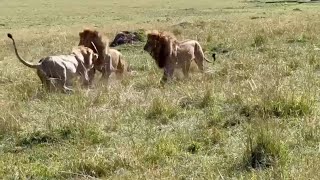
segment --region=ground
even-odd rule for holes
[[[105,0],[85,1],[57,0],[53,1],[19,0],[2,0],[0,8],[0,118],[0,178],[8,179],[161,179],[320,179],[320,144],[319,103],[320,41],[319,3],[282,3],[266,4],[262,1],[218,0],[174,0],[144,0],[128,1]],[[156,29],[172,31],[179,39],[198,39],[210,60],[213,52],[217,53],[217,62],[205,64],[206,72],[202,74],[194,67],[189,79],[183,79],[178,70],[173,82],[161,87],[159,83],[162,73],[148,54],[143,51],[144,42],[117,47],[136,72],[130,76],[119,80],[114,78],[108,84],[96,82],[96,87],[89,90],[78,88],[74,94],[46,93],[42,90],[35,71],[22,65],[15,56],[11,40],[6,37],[6,33],[13,33],[21,56],[34,63],[44,56],[69,53],[78,42],[78,34],[84,27],[94,27],[112,39],[117,32],[123,30],[149,30]]]

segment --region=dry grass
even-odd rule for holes
[[[0,177],[7,179],[66,179],[79,178],[86,179],[94,177],[104,179],[230,179],[316,179],[320,177],[318,165],[320,160],[319,151],[319,82],[320,52],[314,49],[320,46],[320,38],[318,34],[320,27],[317,4],[266,5],[262,3],[239,2],[234,0],[213,2],[208,0],[190,1],[166,1],[162,3],[154,0],[147,1],[104,1],[100,0],[90,3],[82,0],[70,9],[71,1],[39,2],[32,0],[22,2],[11,1],[0,7],[1,56],[0,67]],[[108,35],[112,39],[118,30],[165,29],[174,32],[179,39],[198,39],[203,46],[206,56],[210,57],[212,52],[217,52],[217,61],[213,64],[206,64],[207,72],[203,76],[194,69],[188,80],[181,79],[181,72],[176,73],[177,80],[163,87],[158,84],[162,74],[148,54],[143,52],[143,43],[139,44],[119,47],[128,61],[137,72],[132,76],[119,81],[114,79],[108,84],[97,84],[97,87],[88,91],[78,88],[76,94],[70,95],[56,93],[48,94],[41,89],[36,73],[19,63],[14,54],[11,42],[5,35],[8,31],[14,35],[20,54],[28,60],[35,62],[41,57],[51,54],[69,53],[73,46],[78,43],[78,32],[88,26],[95,26]],[[292,11],[298,8],[302,11]]]

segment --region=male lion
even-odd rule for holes
[[[103,74],[110,73],[111,69],[111,61],[110,63],[111,58],[109,54],[108,55],[109,49],[109,42],[108,38],[101,33],[95,30],[88,29],[84,29],[83,31],[79,33],[80,40],[78,45],[80,46],[81,45],[89,48],[93,50],[98,54],[98,58],[95,64],[94,68],[91,69],[89,73],[90,79],[92,80],[95,74],[95,70],[97,69],[101,69]],[[91,84],[91,81],[90,80],[90,84]],[[101,67],[104,66],[104,68]]]
[[[115,49],[110,49],[108,46],[108,38],[97,31],[88,29],[83,30],[85,31],[79,33],[80,39],[79,45],[83,45],[92,49],[96,51],[95,52],[99,54],[98,60],[97,61],[93,69],[90,70],[89,74],[90,80],[92,80],[95,75],[95,71],[97,70],[101,72],[102,74],[101,79],[105,79],[108,80],[108,79],[111,74],[111,73],[115,72],[117,76],[121,76],[126,72],[130,71],[130,70],[127,63],[123,58],[123,56],[120,52]],[[92,84],[92,81],[89,83]]]
[[[98,55],[88,48],[81,46],[77,47],[72,50],[72,54],[68,55],[47,56],[43,58],[36,64],[32,64],[24,60],[18,53],[16,46],[15,41],[10,33],[6,34],[13,42],[15,53],[20,62],[27,66],[31,68],[37,69],[37,74],[41,81],[43,86],[48,89],[51,89],[51,87],[56,85],[56,83],[66,92],[74,91],[70,87],[66,87],[72,84],[71,80],[77,75],[81,75],[84,85],[88,85],[89,81],[88,72],[93,66],[98,57]]]
[[[203,72],[204,68],[203,66],[204,60],[211,63],[204,55],[202,48],[197,40],[190,40],[178,41],[171,33],[165,32],[154,31],[147,34],[147,41],[143,49],[148,52],[156,62],[159,68],[164,68],[164,73],[161,82],[162,84],[167,81],[168,77],[172,78],[174,71],[175,67],[181,67],[185,77],[188,77],[190,65],[193,59],[196,63],[201,72]]]

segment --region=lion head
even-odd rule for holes
[[[93,50],[98,54],[98,58],[96,62],[98,65],[103,63],[106,55],[108,52],[109,46],[108,48],[109,41],[107,37],[103,35],[99,32],[95,30],[88,29],[84,29],[83,32],[79,32],[79,34],[80,40],[78,45],[87,47]]]
[[[96,53],[91,49],[87,47],[81,46],[77,46],[72,49],[72,53],[76,55],[77,56],[83,57],[83,62],[86,69],[91,69],[96,62],[98,58],[98,54]]]
[[[148,52],[156,62],[159,68],[164,68],[169,57],[175,55],[176,53],[176,49],[177,41],[175,37],[171,34],[167,32],[164,32],[154,31],[147,34],[147,41],[144,47],[144,50]]]

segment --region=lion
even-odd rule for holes
[[[109,41],[107,37],[101,33],[95,30],[89,29],[85,29],[81,32],[79,32],[79,36],[80,40],[78,45],[81,46],[81,45],[89,48],[93,50],[98,54],[98,58],[94,65],[94,69],[93,67],[89,72],[90,80],[93,80],[97,68],[103,71],[102,74],[107,74],[111,72],[111,61],[110,63],[111,58],[109,54]],[[92,81],[90,81],[91,85]],[[104,68],[101,67],[104,66]]]
[[[151,32],[147,33],[147,41],[144,47],[144,51],[147,51],[156,62],[159,68],[164,69],[164,73],[160,83],[164,84],[168,79],[168,78],[172,78],[175,68],[182,68],[183,73],[185,77],[189,77],[189,68],[193,59],[202,73],[204,70],[204,60],[211,63],[204,55],[202,48],[198,41],[194,40],[190,40],[178,41],[172,33],[166,32],[160,32],[156,30]]]
[[[29,68],[37,69],[37,74],[43,85],[48,91],[52,86],[56,87],[56,82],[64,92],[72,92],[73,90],[67,86],[72,86],[72,80],[76,75],[80,75],[83,81],[83,85],[87,86],[90,80],[88,75],[88,71],[93,67],[93,65],[98,58],[98,54],[94,53],[92,49],[81,46],[72,49],[72,53],[68,55],[64,55],[48,56],[41,59],[39,61],[36,65],[28,62],[21,57],[18,53],[16,46],[15,41],[12,35],[9,32],[7,35],[13,42],[15,53],[19,61]]]

